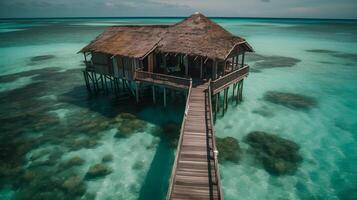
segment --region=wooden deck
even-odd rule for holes
[[[177,89],[185,89],[185,90],[189,88],[191,79],[167,75],[163,74],[147,72],[145,71],[137,70],[135,74],[135,80],[152,84],[161,85],[167,87],[171,87]]]
[[[185,114],[181,129],[181,133],[170,183],[167,199],[223,199],[220,184],[220,180],[217,159],[217,154],[214,135],[211,108],[211,97],[209,85],[210,83],[209,82],[196,86],[190,87],[187,102]]]
[[[236,83],[241,80],[248,76],[249,71],[249,67],[248,65],[244,65],[244,66],[230,73],[215,80],[211,82],[212,94],[214,95],[219,92],[230,86],[235,83]]]

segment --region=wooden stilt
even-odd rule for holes
[[[117,95],[119,92],[119,82],[118,84],[119,80],[118,78],[114,78],[115,82],[115,85],[116,91],[115,91]]]
[[[100,75],[101,85],[102,90],[104,91],[104,84],[103,79],[103,75]]]
[[[215,97],[215,111],[214,120],[216,120],[217,113],[218,107],[218,94],[216,94]]]
[[[96,73],[95,74],[95,82],[97,89],[97,91],[99,91],[99,87],[98,80]]]
[[[222,115],[223,117],[225,113],[225,109],[226,95],[226,89],[224,89],[223,92],[223,98],[222,105],[223,103],[222,108]]]
[[[125,91],[125,79],[122,79],[122,90]]]
[[[110,79],[109,77],[111,90],[113,93],[114,89],[113,78],[111,76]]]
[[[229,87],[227,87],[226,92],[226,97],[225,101],[226,100],[225,104],[226,106],[225,108],[227,111],[228,107],[228,101],[229,95],[228,97]]]
[[[240,99],[239,94],[240,88],[239,90],[240,86],[240,82],[236,83],[239,84],[237,86],[237,90],[236,103],[237,105],[239,102],[239,97]]]
[[[96,88],[95,78],[94,74],[96,73],[92,72],[91,73],[91,78],[94,90],[95,94],[97,91],[97,86]]]
[[[243,99],[242,90],[243,92],[243,80],[241,80],[241,85],[240,92],[240,96],[239,101],[241,102]],[[243,53],[243,55],[244,55],[244,54]]]
[[[200,79],[204,78],[203,77],[203,59],[201,56],[200,63]]]
[[[90,92],[91,94],[91,91],[88,79],[87,71],[83,71],[84,80],[85,80],[86,87],[89,93]]]
[[[234,101],[235,95],[235,91],[237,83],[234,83],[233,85],[232,98],[232,103]]]
[[[217,94],[218,98],[217,105],[218,105],[217,112],[220,112],[220,108],[221,96],[219,91]]]
[[[164,107],[166,107],[166,89],[165,86],[163,92],[164,90],[163,94],[164,92]]]
[[[152,85],[152,91],[153,103],[156,104],[156,98],[155,91],[155,87],[156,86]]]
[[[105,92],[108,93],[108,89],[107,80],[106,76],[104,74],[104,82],[105,88]]]
[[[139,85],[137,81],[136,83],[136,95],[135,93],[136,99],[136,103],[139,103]]]

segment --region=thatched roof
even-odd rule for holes
[[[163,25],[151,26],[117,26],[109,28],[88,45],[81,50],[81,52],[87,52],[92,51],[138,58],[143,58],[154,50],[166,53],[179,53],[194,56],[200,56],[207,57],[211,59],[217,59],[224,60],[239,49],[243,49],[247,51],[253,51],[249,44],[242,38],[233,35],[220,26],[200,13],[196,13],[176,24],[167,26]]]

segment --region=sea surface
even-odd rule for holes
[[[165,199],[168,183],[175,154],[178,133],[184,110],[184,100],[170,99],[168,107],[163,108],[161,100],[155,106],[151,102],[138,106],[132,100],[119,100],[113,95],[88,96],[81,73],[83,56],[77,52],[106,28],[113,25],[173,24],[182,18],[105,18],[100,19],[36,19],[0,20],[0,199],[96,199],[100,200],[119,199]],[[228,111],[224,116],[219,115],[215,125],[217,137],[232,137],[238,140],[243,153],[239,162],[221,162],[220,167],[225,200],[245,199],[249,200],[274,199],[357,199],[357,21],[345,20],[260,19],[214,18],[216,22],[234,34],[246,38],[256,52],[245,56],[251,67],[251,72],[244,83],[243,102],[237,105],[230,100]],[[244,138],[252,131],[264,131],[295,142],[300,146],[299,152],[303,159],[294,173],[283,175],[271,175],[254,159]],[[300,95],[314,100],[314,104],[307,109],[301,109],[270,101],[264,97],[269,92],[281,92]]]

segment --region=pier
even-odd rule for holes
[[[190,87],[184,116],[174,165],[173,167],[167,199],[223,199],[221,190],[217,156],[217,152],[215,142],[213,123],[212,117],[210,91],[209,83],[195,85]]]

